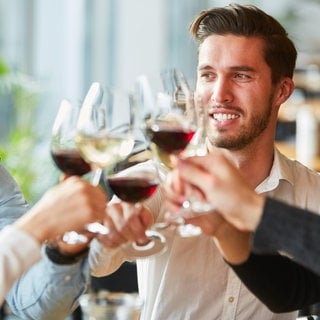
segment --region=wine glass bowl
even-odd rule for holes
[[[131,151],[134,145],[134,141],[132,128],[134,115],[133,104],[133,100],[130,94],[109,88],[104,88],[98,83],[93,83],[90,88],[82,106],[77,125],[76,143],[80,152],[83,157],[96,171],[96,175],[93,184],[98,184],[100,180],[103,169],[110,167],[127,156]]]
[[[53,125],[51,137],[50,152],[56,166],[67,175],[76,175],[81,176],[90,172],[91,168],[90,164],[84,160],[79,151],[75,142],[76,130],[76,125],[80,109],[80,103],[63,99],[61,103]]]
[[[108,177],[108,182],[115,195],[123,201],[131,203],[135,203],[143,201],[152,196],[158,186],[159,182],[151,173],[146,170],[139,170],[139,171],[128,173],[122,172]]]
[[[151,142],[151,148],[155,155],[164,165],[170,169],[173,169],[175,165],[175,161],[176,157],[182,153],[191,140],[195,133],[195,128],[188,126],[184,126],[183,124],[169,120],[157,120],[154,122],[146,125],[146,132]]]
[[[173,168],[176,157],[182,153],[193,137],[197,129],[197,120],[194,106],[193,93],[188,84],[182,72],[177,69],[169,69],[162,72],[159,77],[149,77],[143,76],[139,77],[137,81],[140,100],[145,115],[144,119],[145,123],[144,130],[150,142],[150,147],[156,158],[169,169]]]

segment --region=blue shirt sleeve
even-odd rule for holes
[[[41,261],[28,270],[15,284],[6,299],[13,313],[23,319],[29,319],[48,320],[65,319],[78,305],[78,298],[85,291],[88,280],[89,269],[87,259],[83,259],[77,263],[72,265],[56,265],[49,260],[45,255]]]
[[[22,194],[20,189],[17,184],[14,180],[0,163],[0,229],[12,223],[24,214],[28,209],[28,205]]]
[[[43,251],[41,260],[27,271],[13,286],[6,299],[9,306],[13,313],[22,319],[43,319],[50,320],[63,319],[69,315],[78,305],[77,299],[85,290],[89,277],[89,270],[87,258],[84,258],[76,264],[70,265],[56,265],[47,258]],[[28,209],[28,205],[23,196],[20,189],[14,180],[0,163],[0,229],[7,225],[12,223],[24,214]]]

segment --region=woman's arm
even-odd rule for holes
[[[320,216],[304,209],[294,207],[273,199],[267,198],[264,207],[262,218],[253,237],[252,250],[258,253],[270,253],[283,252],[302,265],[310,269],[314,272],[320,274]]]
[[[311,271],[296,263],[287,257],[279,255],[263,255],[251,254],[248,260],[244,263],[240,265],[230,265],[249,290],[255,295],[274,312],[278,313],[283,312],[288,312],[301,309],[314,303],[320,301],[320,277]]]

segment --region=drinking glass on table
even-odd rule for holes
[[[95,320],[136,320],[140,319],[140,315],[143,304],[142,300],[137,293],[111,292],[104,290],[100,290],[102,291],[88,293],[81,295],[79,301],[80,305],[83,313],[86,319]]]
[[[177,69],[169,69],[163,71],[159,77],[150,77],[142,76],[137,79],[137,97],[144,115],[144,129],[147,136],[150,141],[150,147],[156,159],[169,170],[174,168],[177,158],[189,155],[202,154],[205,152],[205,148],[203,128],[199,126],[199,115],[195,107],[193,93],[182,72]],[[199,235],[202,230],[198,227],[184,224],[184,218],[190,214],[193,201],[191,195],[188,195],[188,200],[186,200],[183,207],[178,214],[171,215],[174,222],[179,224],[178,230],[180,235],[184,237]]]

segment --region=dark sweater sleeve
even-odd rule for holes
[[[277,313],[284,312],[288,312],[301,309],[314,303],[320,301],[320,277],[311,271],[296,263],[287,257],[279,255],[267,255],[251,254],[248,260],[244,263],[240,265],[230,265],[231,267],[249,290],[256,296],[273,312]]]
[[[320,216],[311,212],[285,204],[285,203],[269,198],[267,198],[265,203],[264,212],[260,223],[253,237],[252,248],[253,252],[258,253],[274,253],[281,252],[289,256],[300,264],[310,269],[316,273],[320,274]]]

